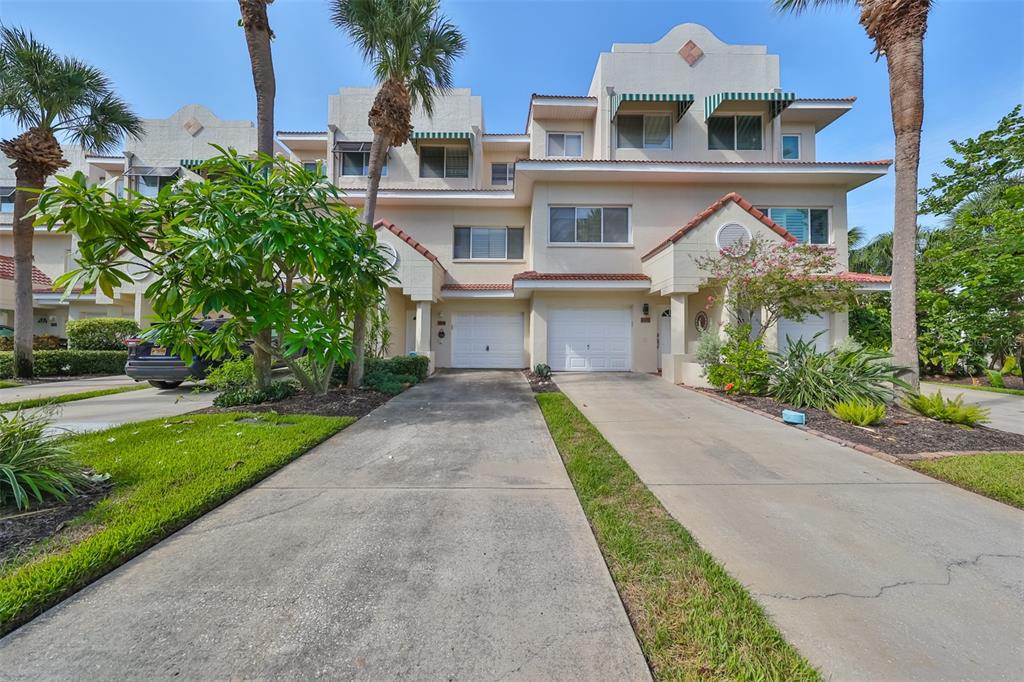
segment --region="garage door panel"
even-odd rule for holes
[[[550,366],[557,371],[628,371],[631,367],[631,329],[629,308],[609,308],[605,309],[552,309],[549,315],[548,326],[548,358]]]
[[[523,357],[524,322],[522,313],[462,313],[454,315],[452,325],[452,366],[459,368],[520,368],[524,366]]]
[[[816,334],[823,332],[815,341],[816,348],[820,352],[826,352],[831,347],[831,333],[829,315],[808,315],[801,322],[785,318],[781,319],[778,324],[779,347],[783,349],[788,348],[787,337],[794,341],[800,338],[809,343]]]

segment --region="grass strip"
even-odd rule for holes
[[[1024,453],[992,453],[990,454],[951,456],[938,459],[913,461],[909,464],[918,471],[974,492],[1019,508],[1024,509]]]
[[[8,388],[12,388],[22,386],[19,382],[7,380],[0,380],[0,389]]]
[[[943,383],[927,382],[931,385],[941,387],[943,390],[961,388],[978,391],[1024,396],[1024,390],[1018,389],[993,387],[993,386],[951,383]]]
[[[36,544],[32,551],[0,567],[0,634],[7,632],[121,564],[257,482],[356,420],[350,417],[231,413],[193,415],[136,423],[67,438],[79,462],[97,471],[109,473],[115,485],[111,494],[68,524],[70,531]]]
[[[147,384],[141,384],[102,389],[45,397],[28,399],[4,403],[0,403],[0,411],[11,411],[46,406],[104,396],[140,390],[151,387]]]
[[[658,680],[730,679],[735,680],[818,680],[818,673],[783,637],[743,586],[728,574],[665,509],[624,460],[565,395],[559,393],[537,394],[537,399],[652,671]]]

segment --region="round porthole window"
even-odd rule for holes
[[[695,320],[695,327],[699,332],[703,332],[707,331],[710,325],[708,315],[706,311],[701,310],[696,313]]]
[[[382,255],[392,271],[397,270],[399,263],[399,255],[396,248],[392,244],[385,242],[380,242],[378,246]]]
[[[746,254],[749,250],[752,238],[750,231],[745,226],[735,223],[728,223],[719,228],[716,238],[716,243],[719,249],[726,251],[731,255],[736,256],[741,256]]]

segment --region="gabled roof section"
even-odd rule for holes
[[[767,227],[787,241],[793,243],[797,241],[793,235],[772,220],[735,192],[732,192],[723,196],[696,215],[687,223],[643,256],[641,260],[646,261],[672,244],[678,241],[688,233],[694,229],[729,202],[733,202]]]
[[[437,256],[430,251],[407,233],[389,221],[383,220],[377,220],[374,224],[374,229],[386,228],[392,233],[430,261],[436,263],[443,269],[445,268],[440,262]]]
[[[51,278],[34,266],[32,268],[32,284],[33,290],[37,290],[52,291],[53,285]],[[14,258],[10,256],[0,256],[0,279],[14,281],[15,265]]]

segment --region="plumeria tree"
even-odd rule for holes
[[[835,250],[804,244],[770,242],[757,237],[722,250],[717,254],[696,258],[697,265],[706,274],[708,281],[724,290],[725,306],[733,318],[727,323],[736,324],[743,322],[740,316],[747,312],[761,311],[760,328],[756,335],[760,338],[783,318],[801,320],[810,315],[846,309],[852,299],[854,284],[837,276]],[[713,304],[717,301],[712,295],[707,303]]]
[[[378,248],[374,232],[365,230],[356,211],[342,204],[340,191],[322,175],[289,161],[260,154],[255,160],[218,147],[221,154],[203,163],[197,170],[208,178],[203,181],[184,180],[149,199],[133,192],[123,200],[102,187],[89,187],[83,174],[58,179],[58,185],[43,192],[38,201],[36,225],[78,235],[80,266],[57,279],[57,287],[99,289],[110,296],[117,287],[132,283],[141,276],[153,277],[145,293],[159,319],[144,335],[190,360],[195,351],[214,358],[236,354],[248,340],[277,361],[285,363],[308,392],[325,393],[334,365],[352,360],[352,309],[384,291],[394,280],[388,263]],[[200,330],[194,320],[215,313],[227,313],[231,318],[214,332]],[[276,341],[265,341],[264,331],[269,329]],[[305,351],[309,361],[299,361]]]

